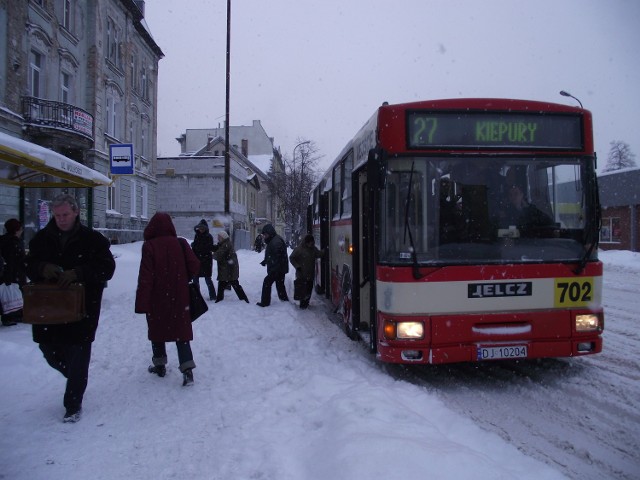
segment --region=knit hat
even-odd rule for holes
[[[8,234],[15,234],[22,227],[22,223],[18,220],[14,218],[10,218],[12,219],[7,220],[4,225],[5,229]]]
[[[226,231],[223,230],[223,231],[218,232],[217,237],[218,235],[219,240],[225,240],[229,238],[229,237]]]

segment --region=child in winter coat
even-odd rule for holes
[[[217,261],[218,271],[218,291],[216,301],[218,303],[224,299],[224,292],[228,284],[233,288],[239,299],[249,303],[249,301],[242,287],[239,283],[239,265],[237,255],[229,238],[228,234],[224,231],[220,231],[217,235],[218,240],[218,244],[213,254],[213,258]]]

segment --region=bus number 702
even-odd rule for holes
[[[591,279],[585,279],[579,282],[577,281],[560,281],[556,282],[556,303],[559,305],[571,305],[576,306],[585,305],[592,301],[593,284]]]

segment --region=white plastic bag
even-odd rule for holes
[[[0,303],[2,307],[2,314],[8,314],[14,312],[23,308],[23,297],[21,292],[17,283],[12,283],[9,285],[2,283],[0,286]]]

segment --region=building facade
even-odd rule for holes
[[[254,120],[251,126],[229,126],[229,148],[232,170],[230,181],[230,218],[224,217],[224,181],[225,131],[223,127],[208,129],[189,129],[177,139],[182,150],[178,157],[162,157],[158,159],[158,192],[165,191],[166,167],[171,173],[176,163],[187,161],[180,166],[180,171],[195,181],[199,177],[203,183],[199,186],[208,201],[195,203],[187,199],[182,200],[184,208],[170,203],[181,200],[166,199],[161,192],[158,198],[158,209],[169,211],[179,224],[184,217],[188,222],[191,236],[193,227],[201,218],[215,218],[219,228],[223,224],[232,234],[236,248],[251,248],[263,225],[270,222],[280,234],[284,229],[284,219],[276,196],[270,191],[269,172],[283,170],[283,162],[280,150],[274,146],[274,139],[268,136],[259,120]],[[182,180],[173,180],[171,196],[176,198],[191,194]],[[203,162],[211,162],[211,170],[203,171]],[[233,171],[235,162],[242,170]],[[187,226],[180,228],[180,232],[187,232]],[[196,168],[190,161],[200,162]]]
[[[25,238],[43,226],[42,205],[62,191],[74,194],[80,202],[82,218],[116,243],[142,240],[142,231],[148,219],[155,211],[155,177],[157,118],[157,86],[158,64],[164,54],[151,36],[144,21],[144,2],[129,0],[0,0],[0,55],[0,131],[54,151],[95,171],[111,177],[111,185],[77,188],[42,176],[42,188],[32,181],[27,188],[24,182],[0,186],[0,221],[12,216],[21,218],[26,227]],[[131,143],[134,153],[132,175],[111,176],[110,146]]]
[[[600,248],[604,250],[621,250],[640,251],[640,168],[636,167],[608,172],[599,175],[598,182],[602,212],[602,226],[600,234]]]
[[[158,183],[158,209],[170,213],[179,235],[190,238],[194,235],[193,227],[203,218],[208,221],[212,235],[219,230],[225,230],[230,233],[236,249],[251,249],[262,224],[272,223],[273,213],[273,198],[269,191],[267,175],[250,160],[247,155],[234,146],[229,147],[230,166],[229,185],[229,213],[225,215],[225,141],[219,137],[213,138],[209,137],[199,150],[176,157],[158,157],[157,179]]]

